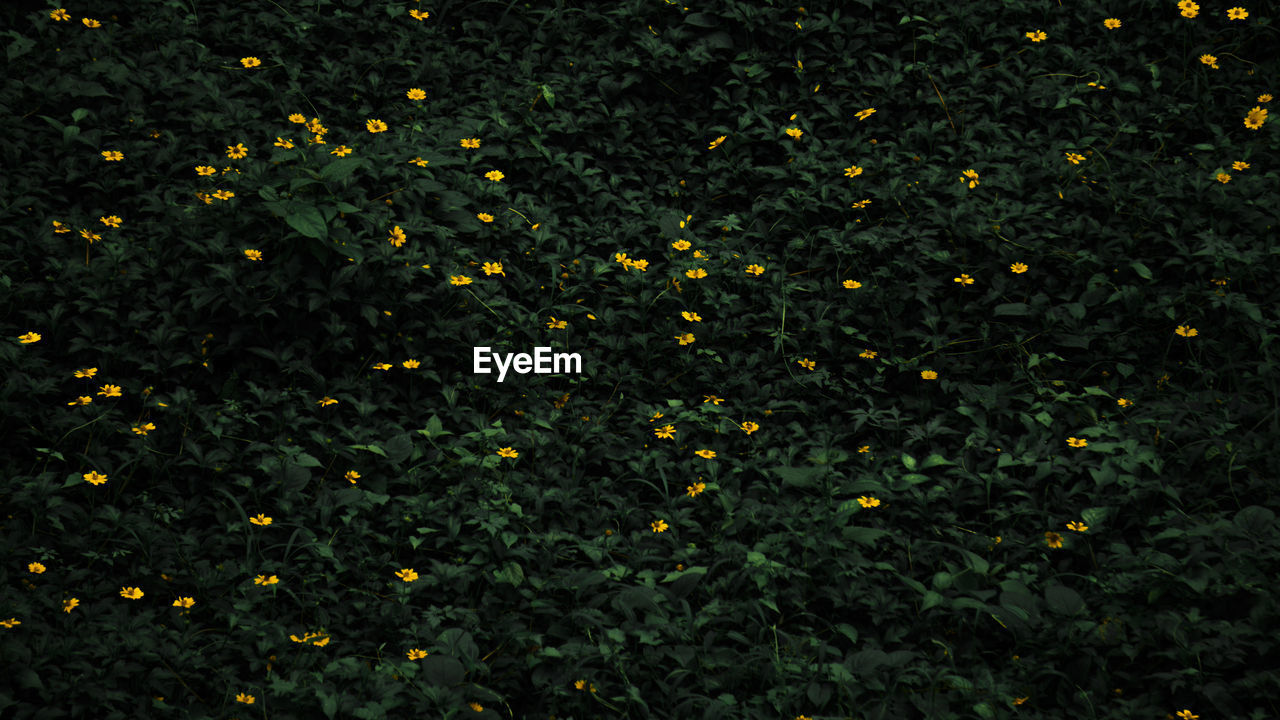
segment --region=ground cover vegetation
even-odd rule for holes
[[[106,0],[77,6],[24,1],[0,9],[6,81],[0,89],[0,319],[0,716],[15,718],[745,718],[1166,718],[1280,718],[1276,460],[1279,139],[1268,110],[1280,79],[1272,5],[1161,0],[842,3],[632,0],[610,3]],[[583,355],[582,374],[474,375],[475,346],[507,355],[543,346]]]

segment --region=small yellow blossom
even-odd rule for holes
[[[140,426],[135,426],[131,428],[134,433],[143,436],[148,435],[150,431],[154,430],[156,426],[152,423],[148,422]]]
[[[467,285],[472,283],[472,279],[464,275],[455,275],[450,277],[450,283],[455,286],[460,286]]]
[[[260,526],[267,526],[274,522],[272,518],[260,513],[249,519],[250,523]]]
[[[865,508],[877,507],[882,503],[878,498],[865,496],[860,496],[857,500],[861,506]]]
[[[552,316],[550,316],[547,326],[550,329],[565,329],[567,325],[567,321],[563,320],[557,320]]]
[[[920,373],[922,379],[927,380],[933,380],[937,379],[938,375],[936,371],[930,370],[925,370]]]
[[[101,154],[106,161],[122,161],[124,157],[123,153],[119,151],[103,151]]]
[[[43,574],[46,570],[46,566],[39,562],[32,562],[28,564],[28,571],[34,574]]]
[[[876,108],[867,108],[855,114],[855,117],[860,121],[864,120],[868,117],[876,112]]]
[[[1047,34],[1040,30],[1025,33],[1025,36],[1033,42],[1040,42],[1047,39]]]
[[[750,435],[759,429],[759,424],[752,421],[747,421],[742,423],[739,427],[745,434]]]
[[[1021,274],[1027,272],[1028,266],[1021,262],[1014,262],[1010,267],[1011,272],[1017,274]]]
[[[1119,19],[1115,18],[1108,18],[1103,21],[1104,26],[1109,29],[1116,29],[1120,27],[1122,23]]]
[[[695,279],[707,277],[708,273],[702,268],[687,270],[684,274],[691,279]]]
[[[104,483],[108,481],[107,475],[92,471],[83,475],[84,480],[96,486]]]
[[[505,176],[501,171],[497,170],[492,170],[485,173],[485,177],[490,180],[494,182],[500,182]]]
[[[1088,526],[1078,521],[1072,521],[1067,524],[1068,529],[1078,532],[1084,532],[1088,530]]]
[[[238,693],[236,697],[236,701],[246,704],[253,704],[256,700],[254,696],[249,694],[242,693]]]
[[[1216,56],[1208,54],[1202,54],[1199,58],[1200,62],[1211,67],[1213,69],[1219,69]]]
[[[349,470],[344,474],[344,478],[352,484],[357,484],[357,480],[361,477],[360,473],[354,470]]]
[[[179,596],[172,604],[173,607],[179,607],[189,609],[194,606],[195,602],[193,597],[188,596]]]
[[[129,599],[141,599],[144,595],[143,591],[138,587],[125,586],[121,588],[120,596]]]
[[[958,277],[953,278],[953,282],[959,283],[963,285],[971,285],[975,282],[968,274],[962,274]]]
[[[246,68],[253,68],[261,65],[260,59],[256,57],[250,56],[239,59],[242,66]]]
[[[464,138],[460,140],[461,147],[468,149],[478,149],[482,141],[478,138]]]
[[[968,181],[970,190],[979,184],[979,176],[977,172],[971,168],[962,173],[961,181],[963,182]]]
[[[49,17],[55,21],[66,21],[70,19],[69,13],[64,8],[60,8],[50,12]]]
[[[518,458],[519,452],[513,449],[513,447],[508,446],[495,451],[500,457],[509,458]]]
[[[1047,531],[1044,535],[1046,544],[1051,548],[1061,548],[1063,545],[1061,535],[1055,532]]]
[[[727,136],[722,135],[717,138],[710,143],[707,150],[713,150],[717,147],[723,143]]]
[[[799,139],[803,135],[803,131],[798,128],[790,128],[786,130],[786,134],[795,139]]]
[[[314,403],[323,407],[335,404],[338,404],[339,401],[328,396],[324,396],[319,400]]]
[[[708,449],[701,449],[697,451],[696,450],[695,454],[705,459],[712,459],[716,457],[716,452],[712,450]]]
[[[679,239],[671,244],[675,250],[680,251],[688,250],[691,246],[691,242],[681,239]]]
[[[406,95],[410,100],[423,100],[426,96],[425,91],[419,88],[411,88],[407,90]]]
[[[687,493],[690,497],[695,497],[705,491],[706,484],[702,482],[697,482],[686,487]]]
[[[484,262],[482,268],[486,275],[499,274],[503,275],[505,278],[505,273],[502,264],[499,262]]]
[[[797,361],[798,364],[810,371],[814,370],[816,366],[815,362],[807,358],[805,358]]]
[[[368,119],[366,122],[366,128],[369,133],[378,133],[387,131],[388,127],[386,123],[379,119]]]
[[[765,268],[758,264],[752,264],[747,266],[745,270],[746,274],[751,274],[757,276],[761,275],[764,272]]]
[[[852,178],[861,175],[863,172],[863,168],[855,165],[844,169],[844,174],[848,177]]]
[[[1075,448],[1079,448],[1086,447],[1088,443],[1086,439],[1073,437],[1069,437],[1066,441],[1068,445]]]
[[[279,581],[276,575],[272,574],[272,575],[257,575],[254,581],[256,585],[270,585],[277,584]]]
[[[249,260],[254,261],[261,261],[263,256],[262,251],[255,249],[244,249],[244,254]]]
[[[402,366],[408,369],[414,369],[420,367],[420,362],[415,359],[409,359],[402,362]]]
[[[1181,336],[1190,338],[1198,335],[1198,330],[1186,325],[1180,325],[1175,329],[1175,333]]]
[[[674,435],[676,431],[673,425],[668,424],[664,426],[654,429],[654,435],[661,439],[673,439]]]
[[[20,344],[29,344],[39,342],[43,337],[38,333],[32,332],[28,332],[20,336],[19,335]]]
[[[683,334],[675,336],[675,338],[681,346],[687,345],[693,343],[695,340],[695,336],[691,333],[683,333]]]
[[[660,519],[651,523],[651,528],[654,533],[660,533],[666,531],[669,527],[665,520]]]
[[[412,582],[419,578],[419,574],[412,568],[404,568],[396,571],[395,575],[400,578],[406,583]]]
[[[867,359],[873,359],[877,357],[878,353],[875,351],[869,349],[864,349],[858,356]]]
[[[81,603],[78,598],[73,597],[64,601],[62,608],[64,612],[69,613],[76,607]]]
[[[857,289],[862,287],[862,283],[856,280],[845,280],[842,284],[844,288],[849,289]]]

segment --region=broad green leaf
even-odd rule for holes
[[[286,217],[286,222],[297,231],[306,237],[323,240],[327,238],[327,226],[319,209],[314,206],[302,206],[291,209]]]

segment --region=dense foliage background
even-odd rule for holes
[[[0,9],[5,62],[0,188],[0,369],[0,715],[16,718],[716,718],[1278,718],[1280,711],[1276,458],[1280,141],[1266,110],[1277,87],[1276,27],[1265,3],[1016,0],[810,3],[638,0],[604,3],[106,0],[75,7],[16,1]],[[583,355],[581,375],[476,375],[472,347],[525,353],[540,345]]]

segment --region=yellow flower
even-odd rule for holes
[[[953,278],[953,282],[959,283],[963,285],[971,285],[975,282],[971,277],[966,274],[962,274],[958,277]]]
[[[1026,264],[1019,262],[1014,262],[1010,267],[1011,272],[1016,274],[1020,274],[1024,273],[1028,270],[1028,266]]]
[[[1177,4],[1181,10],[1181,16],[1188,18],[1193,18],[1197,16],[1199,8],[1198,4],[1189,0],[1182,0]]]
[[[124,586],[120,592],[120,596],[129,599],[141,599],[144,595],[143,591],[138,587],[134,587]]]
[[[242,693],[238,693],[236,697],[236,701],[246,704],[253,704],[256,700],[254,696],[249,694]]]
[[[407,241],[407,236],[400,226],[393,226],[393,228],[389,234],[388,240],[394,247],[400,247]]]
[[[497,170],[492,170],[484,174],[486,178],[494,182],[500,182],[505,176],[501,171]]]
[[[1268,103],[1273,99],[1272,95],[1269,93],[1263,93],[1257,97],[1256,101],[1263,104]]]
[[[95,367],[89,368],[74,371],[74,377],[81,378],[92,378],[97,373],[98,369]]]
[[[499,262],[485,262],[482,267],[482,269],[486,275],[501,274],[505,277],[502,264]]]
[[[450,277],[450,283],[455,286],[462,286],[472,283],[472,279],[464,275],[456,275]]]
[[[50,18],[55,21],[65,21],[70,19],[70,15],[65,9],[59,8],[49,13]]]
[[[935,380],[938,376],[937,372],[930,370],[925,370],[920,373],[922,379],[927,380]]]
[[[409,359],[402,362],[402,366],[408,369],[414,369],[420,367],[420,362],[415,359]]]
[[[76,607],[81,603],[77,598],[73,597],[68,599],[63,602],[63,612],[69,613]]]
[[[869,445],[864,445],[857,448],[858,453],[869,453],[870,449]]]
[[[811,371],[815,369],[816,363],[808,358],[803,358],[805,359],[797,360],[797,363],[803,367]]]
[[[220,190],[213,193],[212,196],[218,199],[223,200],[228,200],[235,196],[234,192],[227,190]]]
[[[513,449],[513,447],[508,446],[495,451],[500,457],[509,458],[516,458],[519,456],[519,452]]]
[[[790,128],[786,130],[786,134],[795,139],[799,139],[803,135],[803,131],[797,128]]]
[[[694,269],[688,270],[685,273],[686,276],[692,279],[703,278],[708,276],[707,272],[701,268]]]
[[[1198,720],[1199,716],[1194,714],[1189,709],[1185,709],[1177,712],[1177,717],[1181,720]]]
[[[356,484],[358,479],[362,476],[356,471],[354,470],[349,470],[344,474],[344,478],[352,484]]]
[[[28,569],[30,573],[37,574],[41,574],[46,571],[46,567],[39,562],[33,562],[28,564]]]
[[[89,18],[82,18],[82,24],[89,28],[96,28],[101,27],[101,23],[98,20]]]
[[[1044,535],[1046,544],[1051,548],[1062,548],[1062,537],[1057,533],[1050,531],[1046,531]]]
[[[425,11],[421,11],[416,9],[410,9],[409,14],[412,18],[421,22],[426,20],[429,16],[429,12]]]
[[[1259,129],[1265,121],[1269,112],[1258,105],[1249,111],[1244,120],[1245,126],[1253,130]]]
[[[680,251],[688,250],[691,246],[690,242],[683,239],[679,239],[671,244],[675,250]]]
[[[297,113],[293,113],[288,116],[288,121],[292,123],[299,124],[303,124],[307,122],[305,118],[302,114]]]
[[[854,280],[845,280],[842,284],[844,288],[849,289],[857,289],[862,287],[862,283],[858,281]]]
[[[681,346],[687,345],[693,343],[695,340],[695,336],[691,333],[685,333],[680,335],[675,336],[675,338]]]
[[[22,344],[31,344],[40,341],[43,337],[39,334],[34,332],[29,332],[18,337]]]
[[[482,141],[478,138],[465,138],[460,140],[460,143],[463,148],[470,149],[477,149],[480,145]]]
[[[327,396],[324,396],[319,400],[314,403],[323,407],[334,404],[338,404],[339,401],[336,400]]]
[[[261,261],[263,256],[261,251],[256,249],[245,249],[244,252],[245,256],[252,261]]]
[[[1226,173],[1218,173],[1215,177],[1219,182],[1224,184],[1228,183],[1231,179],[1230,175]]]
[[[1025,33],[1025,36],[1033,42],[1040,42],[1047,39],[1047,34],[1040,30]]]
[[[335,155],[339,157],[344,157],[354,151],[344,145],[340,145],[329,152],[330,154]]]
[[[654,429],[654,435],[661,439],[673,439],[674,435],[676,431],[673,425],[668,424],[664,426]]]
[[[1066,441],[1068,445],[1075,448],[1079,448],[1086,447],[1088,443],[1086,439],[1073,437],[1069,437]]]
[[[210,176],[216,173],[216,168],[209,166],[196,166],[195,171],[198,175],[205,176]]]
[[[426,657],[429,653],[417,648],[409,650],[406,654],[409,660],[418,660]]]
[[[1122,397],[1117,400],[1117,404],[1121,407],[1129,407],[1134,403],[1130,400]]]
[[[1216,56],[1208,54],[1202,54],[1199,58],[1200,62],[1209,66],[1214,69],[1219,69]]]
[[[1065,155],[1067,160],[1074,165],[1078,165],[1085,159],[1084,156],[1079,154],[1070,152],[1066,152]]]
[[[386,123],[379,119],[370,119],[366,121],[366,128],[368,132],[373,133],[385,132],[388,128]]]
[[[272,518],[260,513],[256,516],[249,519],[250,523],[260,526],[267,526],[274,522]]]
[[[87,229],[81,229],[80,235],[91,243],[101,239],[101,235],[91,232]]]
[[[868,349],[864,349],[858,356],[867,359],[873,359],[877,357],[878,353],[875,351]]]
[[[712,141],[708,147],[708,150],[712,150],[721,145],[727,136],[722,135]]]
[[[1194,328],[1184,325],[1180,325],[1175,329],[1175,333],[1184,337],[1194,337],[1198,335],[1198,331]]]
[[[426,96],[426,92],[419,88],[409,88],[406,93],[407,97],[412,100],[423,100]]]
[[[99,218],[100,222],[110,227],[117,228],[121,227],[122,220],[118,216],[112,215],[110,216],[103,216]]]
[[[706,484],[702,482],[697,482],[687,487],[687,494],[691,497],[695,497],[705,491]]]
[[[54,228],[54,232],[58,234],[63,234],[71,232],[70,228],[66,227],[63,223],[53,219],[52,224]]]
[[[567,321],[563,320],[557,320],[552,316],[550,316],[547,326],[550,329],[565,329],[567,325]]]
[[[172,606],[190,609],[195,603],[194,598],[187,596],[181,596],[172,603]]]
[[[412,158],[408,163],[417,165],[420,167],[425,167],[430,162],[419,157]]]
[[[880,500],[874,497],[860,496],[857,500],[862,507],[865,508],[877,507],[881,504]]]
[[[701,449],[697,451],[696,450],[695,454],[705,459],[712,459],[716,457],[716,452],[712,450],[708,449]]]
[[[665,416],[660,412],[655,412],[653,416],[649,420],[649,422],[653,422]]]
[[[1244,7],[1233,7],[1227,10],[1227,15],[1230,20],[1243,20],[1247,18],[1249,14]]]
[[[876,108],[867,108],[855,114],[855,117],[860,121],[864,120],[868,117],[876,112]]]
[[[242,143],[238,143],[235,145],[229,145],[226,152],[227,156],[232,159],[241,159],[247,156],[247,149]]]
[[[476,217],[481,221],[486,223],[490,223],[494,221],[494,216],[487,213],[478,213]]]
[[[122,161],[124,156],[122,152],[118,151],[103,151],[101,154],[106,161]]]
[[[106,475],[93,471],[92,471],[83,475],[84,480],[96,486],[105,483],[108,479]]]
[[[745,270],[746,274],[751,274],[757,276],[761,275],[765,270],[765,268],[758,264],[752,264],[747,266]]]
[[[965,183],[966,179],[969,183],[970,190],[979,184],[979,176],[977,172],[971,168],[962,173],[961,181]]]
[[[752,421],[745,421],[739,427],[744,433],[749,435],[758,430],[760,426],[759,424]]]
[[[13,627],[21,624],[21,621],[11,617],[10,619],[6,620],[0,620],[0,626],[11,629]]]
[[[261,65],[261,61],[257,57],[249,56],[240,59],[240,63],[246,68],[256,67]]]
[[[155,429],[155,424],[148,422],[141,426],[136,426],[131,428],[134,433],[143,436],[148,435],[150,431]]]
[[[1122,23],[1119,19],[1113,18],[1108,18],[1103,21],[1105,27],[1109,29],[1116,29],[1120,27]]]
[[[1080,522],[1076,521],[1072,521],[1067,524],[1068,529],[1078,532],[1084,532],[1088,530],[1088,526]]]
[[[1248,163],[1243,161],[1235,161],[1232,166],[1234,170],[1241,171],[1249,169],[1252,166]]]
[[[703,403],[710,403],[717,406],[723,403],[724,400],[715,395],[704,395]]]
[[[406,583],[408,583],[418,579],[419,575],[411,568],[405,568],[395,572],[396,576],[402,579]]]
[[[92,397],[88,396],[79,396],[73,401],[68,403],[68,406],[81,406],[89,404],[93,401]]]
[[[265,575],[257,575],[254,581],[256,585],[270,585],[279,583],[277,576],[273,574],[269,576]]]
[[[848,177],[852,178],[861,175],[863,172],[863,168],[855,165],[844,169],[844,174]]]
[[[695,322],[699,322],[703,319],[696,313],[686,311],[682,311],[681,315],[686,321]]]
[[[651,528],[654,533],[660,533],[666,531],[669,527],[665,520],[660,519],[651,523]]]

